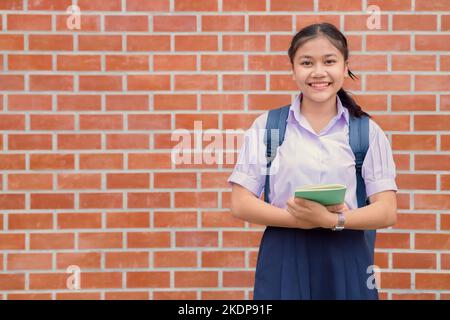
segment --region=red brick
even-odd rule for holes
[[[22,75],[0,75],[0,90],[24,90],[24,76]]]
[[[218,247],[218,233],[211,231],[195,231],[197,232],[189,231],[180,231],[176,233],[176,246],[179,247]]]
[[[171,240],[170,239],[170,232],[128,232],[127,237],[127,248],[161,248],[170,247]]]
[[[217,0],[200,0],[193,2],[189,0],[175,0],[174,5],[175,12],[176,11],[198,11],[202,12],[207,11],[217,11],[218,9],[218,5]]]
[[[218,287],[218,271],[175,271],[175,286],[182,288],[190,287],[194,288],[199,287]]]
[[[36,31],[50,31],[52,23],[51,15],[33,14],[7,14],[7,24],[8,30]]]
[[[29,0],[28,3],[28,9],[31,10],[55,10],[64,11],[71,5],[71,1],[69,0],[61,0],[56,2],[52,0]]]
[[[217,193],[213,192],[175,192],[175,207],[180,208],[187,208],[191,207],[200,208],[216,208],[218,205],[218,198]]]
[[[101,134],[58,134],[57,138],[58,144],[58,150],[84,150],[101,149]]]
[[[415,238],[415,249],[436,250],[449,250],[450,246],[450,238],[447,234],[427,233],[429,234],[421,233],[416,233]]]
[[[34,50],[57,51],[73,51],[73,35],[35,35],[31,34],[29,37],[29,50]]]
[[[163,251],[159,252],[154,252],[154,267],[159,268],[189,268],[187,267],[193,268],[197,267],[197,252],[193,251],[178,251],[170,252]]]
[[[225,31],[245,31],[245,16],[241,15],[202,15],[202,31],[208,31],[206,32],[212,31],[216,32]]]
[[[3,250],[25,250],[25,234],[14,233],[8,234],[1,233],[0,236],[0,249]],[[1,200],[1,195],[0,197],[0,202]]]
[[[122,51],[122,35],[79,35],[78,42],[79,40],[79,51]]]
[[[21,0],[3,0],[0,4],[0,9],[3,10],[22,10],[23,8],[23,1]]]
[[[50,111],[52,108],[52,100],[51,95],[35,95],[28,94],[24,95],[8,95],[8,111],[23,111],[32,110],[39,111],[37,110],[44,111]]]
[[[170,273],[167,271],[163,271],[159,272],[155,271],[149,271],[147,272],[127,272],[127,277],[126,281],[127,285],[127,288],[166,288],[170,287]]]
[[[110,111],[127,110],[138,110],[145,111],[149,109],[149,99],[147,95],[122,95],[106,95],[106,110]]]
[[[31,130],[48,130],[46,131],[53,130],[74,130],[74,125],[75,117],[72,115],[47,115],[42,114],[38,115],[30,115],[30,124]]]
[[[107,134],[106,137],[106,148],[109,149],[149,149],[149,134]]]
[[[418,253],[393,253],[393,268],[398,269],[404,269],[402,268],[411,269],[436,269],[436,254]]]
[[[58,174],[58,189],[101,189],[101,174],[72,174]]]
[[[145,292],[138,292],[128,291],[129,290],[122,292],[105,292],[105,300],[149,300],[149,293],[144,291]]]
[[[171,153],[150,153],[148,154],[129,154],[128,163],[128,169],[171,169]]]
[[[141,193],[129,192],[128,195],[128,208],[156,208],[154,207],[162,208],[166,208],[170,207],[170,194],[167,192],[150,192],[146,193],[142,192]]]
[[[129,32],[148,31],[149,29],[148,20],[148,16],[142,16],[135,15],[131,16],[105,16],[105,31],[125,31]]]
[[[0,35],[0,50],[23,50],[24,46],[24,35],[18,34],[2,34],[4,35]]]
[[[30,90],[33,91],[73,91],[73,76],[65,75],[30,75]]]
[[[101,71],[101,55],[57,55],[57,70],[66,71]]]
[[[169,11],[170,7],[170,0],[152,0],[148,1],[136,0],[127,0],[126,5],[127,12],[128,11]]]
[[[175,50],[178,51],[218,51],[218,37],[214,35],[175,35]],[[193,43],[196,43],[195,47],[192,46]]]
[[[202,211],[202,227],[216,227],[225,228],[223,227],[232,228],[244,228],[244,221],[233,217],[229,211],[214,211],[208,212]]]
[[[8,230],[32,229],[53,229],[53,215],[50,213],[43,213],[21,214],[9,214],[8,219]]]
[[[170,51],[171,46],[170,41],[170,35],[127,35],[127,51]]]
[[[149,71],[149,57],[146,55],[106,55],[106,71]]]
[[[80,91],[122,91],[122,76],[102,75],[81,75],[79,78],[80,83],[79,84]]]
[[[196,180],[196,173],[194,172],[191,173],[187,172],[154,172],[154,187],[157,188],[196,188],[197,183]]]
[[[101,214],[93,212],[86,213],[79,212],[75,213],[58,213],[57,218],[58,229],[80,229],[89,228],[87,229],[101,228],[102,224],[101,219]]]
[[[51,170],[70,169],[74,169],[74,154],[30,154],[30,170]]]
[[[96,0],[78,0],[78,5],[83,12],[83,10],[88,11],[120,11],[122,7],[121,6],[121,0],[110,0],[106,1]]]
[[[178,291],[154,291],[154,292],[153,296],[155,300],[196,300],[197,298],[197,293],[194,291],[180,291],[176,290]]]
[[[80,123],[80,129],[83,130],[123,130],[123,116],[118,114],[113,115],[109,115],[95,114],[97,115],[89,114],[84,115],[80,115],[79,119]]]
[[[118,248],[123,248],[122,233],[118,232],[115,233],[100,232],[96,233],[79,233],[79,249],[97,249]]]
[[[251,51],[265,51],[266,41],[264,35],[223,35],[223,51],[242,51],[246,52]]]
[[[202,268],[245,268],[245,252],[241,251],[203,251],[202,254]]]
[[[450,286],[450,274],[446,273],[416,273],[415,278],[415,286],[417,289],[438,290],[447,290]]]
[[[158,90],[170,90],[170,75],[128,75],[127,78],[128,87],[127,89],[131,91],[144,91],[151,90],[149,91]]]
[[[223,247],[258,247],[261,241],[262,233],[258,231],[245,231],[247,232],[239,231],[228,231],[223,233]]]
[[[260,32],[265,31],[269,32],[276,31],[292,31],[292,16],[286,15],[250,15],[249,18],[249,31],[258,31]]]
[[[154,226],[158,228],[193,228],[197,227],[197,212],[181,212],[178,211],[174,212],[154,212]]]
[[[7,260],[8,270],[34,270],[38,269],[41,270],[52,269],[52,253],[10,253]]]
[[[226,287],[253,287],[254,285],[254,271],[224,271],[223,274],[223,286]]]
[[[50,134],[10,134],[8,137],[8,149],[11,150],[51,150],[52,146],[52,138]]]
[[[195,55],[154,55],[153,58],[154,70],[157,71],[196,71],[197,59]]]
[[[148,268],[149,264],[149,252],[133,252],[127,251],[129,252],[109,252],[105,253],[105,267],[108,268]]]
[[[83,193],[79,195],[79,207],[83,209],[106,208],[114,208],[119,209],[123,207],[123,198],[121,193]]]
[[[8,55],[8,70],[27,70],[31,71],[40,70],[45,70],[49,71],[52,70],[52,55],[30,55],[18,54],[16,55]]]
[[[128,129],[131,130],[170,130],[171,126],[171,114],[128,114]]]
[[[188,16],[182,15],[184,16],[153,16],[153,31],[158,32],[192,32],[196,31],[197,24],[196,23],[196,16]]]
[[[13,273],[15,274],[0,274],[0,290],[6,290],[4,291],[15,290],[25,290],[25,274],[19,274]]]
[[[2,114],[4,115],[0,115],[0,130],[25,130],[25,117],[24,115],[16,114]]]
[[[74,194],[39,194],[33,193],[35,194],[31,194],[31,209],[74,209]]]
[[[80,154],[80,169],[123,169],[123,154]]]
[[[66,270],[70,265],[76,265],[82,269],[84,268],[89,269],[99,269],[101,264],[101,253],[97,252],[71,252],[67,253],[56,253],[57,269],[62,269]]]
[[[82,95],[76,94],[78,95],[57,95],[57,107],[59,111],[71,111],[92,110],[101,110],[101,95]]]
[[[148,212],[108,212],[106,216],[106,227],[109,228],[150,228],[150,220]]]
[[[266,11],[266,1],[264,0],[252,0],[248,1],[230,0],[223,0],[223,11]]]
[[[74,249],[74,233],[31,233],[30,236],[30,250],[47,250],[52,249],[50,250],[59,249]]]

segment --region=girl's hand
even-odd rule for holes
[[[328,210],[326,207],[316,202],[304,199],[303,198],[291,197],[287,202],[287,211],[294,216],[299,220],[299,224],[301,228],[315,228],[319,227],[324,228],[331,228],[335,226],[337,222],[336,215]]]
[[[327,210],[334,213],[344,212],[349,210],[348,206],[344,203],[343,204],[328,206],[326,206]]]

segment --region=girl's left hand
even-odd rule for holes
[[[287,202],[287,211],[298,219],[310,224],[323,228],[331,228],[336,225],[337,221],[336,214],[329,211],[326,207],[319,203],[305,199],[295,197],[291,197]]]

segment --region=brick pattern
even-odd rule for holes
[[[195,121],[202,121],[202,129],[246,129],[258,115],[267,110],[290,102],[298,91],[290,76],[290,67],[286,52],[293,33],[308,24],[325,21],[335,24],[346,34],[351,51],[350,68],[361,80],[346,82],[344,87],[354,93],[356,99],[385,131],[392,144],[398,175],[398,223],[391,229],[378,231],[376,262],[381,268],[381,299],[450,299],[450,88],[448,79],[450,68],[450,5],[446,0],[366,0],[318,0],[296,1],[272,0],[74,0],[81,9],[81,30],[70,30],[67,25],[69,0],[3,0],[0,5],[0,299],[251,299],[254,271],[263,228],[232,218],[229,212],[230,190],[226,180],[234,165],[239,144],[226,154],[233,161],[222,164],[199,163],[173,164],[170,151],[177,144],[170,138],[174,129],[195,130]],[[67,268],[72,265],[81,267],[81,291],[67,290]],[[366,8],[375,4],[381,9],[379,30],[368,30]]]

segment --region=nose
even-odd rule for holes
[[[324,67],[319,63],[316,63],[314,67],[312,72],[312,76],[315,77],[321,77],[326,75]]]

